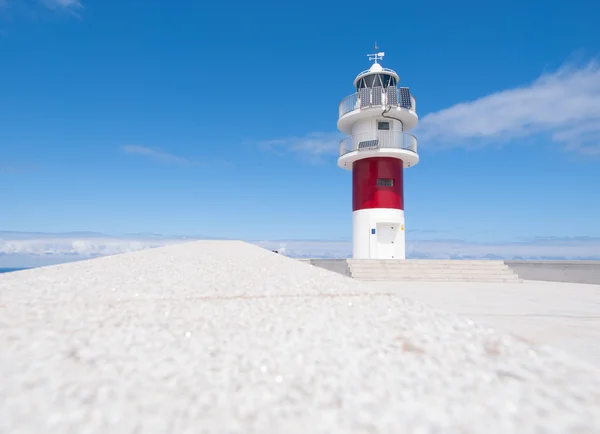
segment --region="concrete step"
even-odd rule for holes
[[[429,267],[433,266],[442,267],[453,267],[464,268],[471,267],[475,268],[482,267],[507,267],[507,265],[502,262],[476,263],[466,263],[462,262],[456,263],[448,263],[444,262],[436,263],[415,263],[400,261],[387,262],[381,261],[360,261],[356,262],[352,261],[348,261],[348,266],[374,266],[397,267]]]
[[[469,283],[521,283],[524,281],[521,279],[516,279],[518,280],[510,279],[499,278],[477,279],[456,279],[444,277],[445,278],[426,278],[420,279],[402,278],[400,277],[396,278],[392,278],[380,277],[382,278],[360,279],[356,279],[357,281],[364,282],[439,282],[458,283],[462,282]]]
[[[422,265],[433,264],[437,265],[439,264],[450,265],[454,264],[471,265],[499,264],[504,265],[504,261],[498,260],[446,260],[424,259],[409,259],[405,260],[389,259],[347,259],[348,264],[363,263],[406,264],[424,264]]]
[[[523,281],[502,261],[471,260],[359,260],[351,259],[347,261],[352,276],[357,280],[365,281],[416,282],[486,282],[509,283],[519,283]]]
[[[356,278],[361,277],[375,277],[379,276],[412,278],[427,277],[439,277],[472,278],[498,277],[509,278],[517,278],[518,276],[512,273],[424,273],[420,274],[400,273],[359,272],[353,272],[352,276]]]
[[[425,272],[415,272],[403,270],[351,270],[353,276],[360,275],[382,275],[413,276],[417,277],[420,276],[472,276],[476,277],[483,276],[518,276],[510,270],[504,271],[487,271],[471,270],[467,271],[463,270],[462,271],[448,270],[433,270]]]
[[[349,267],[351,271],[355,272],[370,271],[381,273],[393,272],[394,273],[410,273],[414,274],[435,273],[512,273],[511,269],[505,268],[432,268],[390,268],[368,267]]]
[[[507,267],[440,267],[434,266],[424,267],[420,267],[384,266],[366,266],[363,265],[359,266],[349,266],[350,269],[357,270],[402,270],[418,272],[426,272],[429,270],[439,270],[458,271],[456,272],[465,271],[470,271],[470,270],[486,272],[503,272],[512,271]]]
[[[400,282],[398,281],[407,282],[473,282],[506,283],[514,283],[516,284],[524,282],[519,279],[513,280],[515,279],[495,278],[480,279],[466,278],[461,279],[455,278],[424,278],[420,279],[404,278],[389,278],[379,277],[381,278],[359,279],[355,279],[356,281],[363,282]]]
[[[502,261],[475,260],[394,260],[358,259],[349,259],[344,261],[347,266],[347,273],[357,280],[365,281],[416,282],[489,282],[518,283],[523,281]],[[321,261],[318,265],[333,271],[332,264]],[[335,271],[340,272],[336,267]]]
[[[494,266],[468,267],[442,266],[399,266],[371,265],[361,264],[359,265],[350,265],[349,268],[353,270],[403,270],[419,272],[426,272],[430,270],[435,270],[468,271],[473,270],[485,272],[491,272],[498,271],[502,272],[511,270],[506,266],[502,267]]]

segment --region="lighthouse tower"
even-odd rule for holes
[[[418,122],[415,99],[407,87],[399,87],[399,76],[395,71],[382,67],[379,62],[384,56],[384,52],[377,52],[377,45],[374,53],[367,56],[374,62],[370,69],[360,73],[354,80],[355,93],[343,99],[339,106],[338,129],[348,136],[340,142],[339,167],[352,171],[353,240],[353,258],[358,259],[405,259],[405,235],[403,170],[418,164],[417,139],[408,133]]]

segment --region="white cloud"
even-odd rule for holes
[[[439,111],[427,114],[420,121],[414,132],[421,146],[430,149],[454,147],[472,147],[508,143],[515,140],[542,137],[561,146],[566,150],[575,151],[588,156],[600,156],[600,62],[591,61],[583,66],[567,65],[553,72],[542,75],[530,84],[497,92],[472,101],[461,102]],[[313,132],[302,136],[296,136],[259,142],[259,146],[274,151],[291,151],[301,154],[314,161],[319,161],[324,156],[337,154],[343,134],[336,132]]]
[[[174,155],[170,153],[159,150],[142,146],[132,145],[125,145],[120,149],[125,153],[133,155],[137,155],[153,159],[159,162],[171,164],[188,165],[194,163],[187,159]]]
[[[42,3],[47,7],[51,9],[59,8],[70,9],[76,9],[84,7],[83,6],[80,0],[41,0]]]
[[[433,149],[440,147],[484,145],[506,142],[516,139],[532,137],[538,135],[546,135],[553,141],[562,145],[567,149],[577,151],[589,155],[600,155],[600,63],[592,61],[583,67],[565,66],[552,73],[544,74],[527,86],[504,90],[469,102],[463,102],[437,112],[431,113],[422,118],[415,132],[422,145]]]
[[[482,258],[497,259],[591,259],[600,260],[600,238],[541,238],[515,242],[480,243],[460,240],[406,240],[406,253],[408,258],[455,259],[478,259]],[[270,250],[277,250],[285,246],[287,256],[310,258],[351,257],[352,245],[350,241],[260,241],[253,243]]]
[[[85,236],[51,235],[28,236],[28,234],[18,234],[12,238],[0,237],[0,253],[7,254],[61,255],[72,255],[95,256],[122,253],[148,248],[158,247],[178,242],[182,242],[186,239],[176,239],[162,238],[156,239],[140,237],[114,237],[99,235]]]
[[[73,234],[59,234],[0,232],[0,267],[22,267],[35,266],[58,263],[129,252],[163,246],[188,241],[190,238],[180,237],[168,237],[136,235],[128,236],[112,236],[91,233]]]
[[[352,246],[351,241],[338,241],[288,240],[278,241],[260,240],[262,241],[252,241],[252,243],[260,247],[270,250],[275,250],[287,256],[301,258],[342,258],[351,256]]]
[[[600,260],[600,238],[585,237],[561,238],[537,238],[521,241],[486,243],[480,243],[457,240],[431,240],[407,242],[407,256],[417,258],[428,258],[451,259],[455,258],[476,259],[482,258],[497,259],[579,259]]]
[[[196,237],[165,237],[157,235],[143,235],[113,236],[90,233],[54,234],[0,232],[0,267],[24,267],[45,265],[129,252],[200,239]],[[457,240],[407,240],[407,258],[456,259],[581,259],[600,260],[600,238],[541,238],[518,242],[494,243],[480,243]],[[248,241],[267,250],[277,250],[287,256],[299,258],[331,258],[350,257],[352,249],[351,241],[287,240]]]
[[[345,135],[339,132],[312,132],[302,136],[294,136],[278,139],[266,140],[258,142],[259,147],[276,152],[281,151],[290,151],[298,154],[308,160],[315,162],[319,162],[323,156],[336,155],[339,151],[339,144]]]
[[[18,17],[37,20],[46,16],[46,13],[54,14],[60,12],[65,12],[77,18],[81,18],[78,12],[84,8],[82,1],[78,0],[0,0],[0,11],[7,13],[11,19]]]

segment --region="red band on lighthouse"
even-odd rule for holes
[[[403,161],[397,158],[383,157],[377,157],[358,160],[353,163],[352,171],[353,187],[353,211],[372,208],[379,208],[404,209],[403,190]]]

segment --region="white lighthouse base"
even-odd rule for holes
[[[358,210],[353,212],[353,259],[405,259],[405,244],[404,211],[398,209],[375,208]]]

